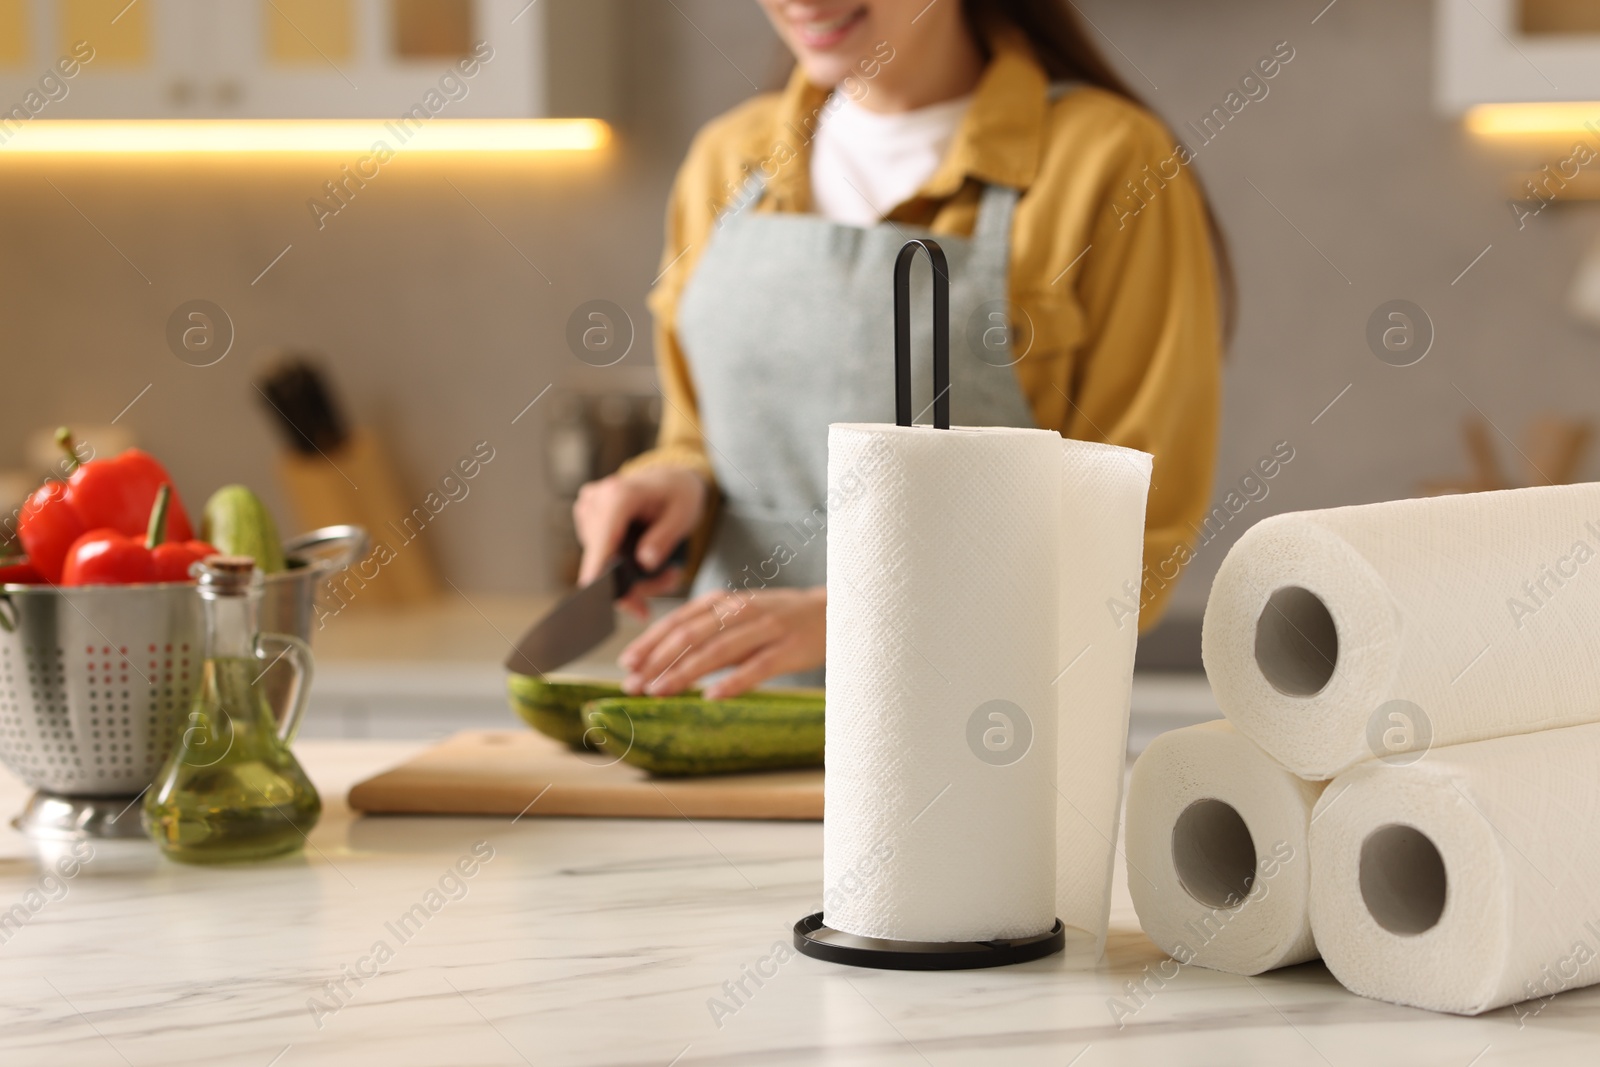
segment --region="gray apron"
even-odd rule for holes
[[[935,236],[950,263],[951,420],[954,425],[1034,426],[1033,414],[1016,378],[1006,326],[1011,226],[1018,191],[997,184],[984,187],[972,237],[937,236],[922,228],[884,223],[865,228],[835,223],[811,214],[754,212],[766,184],[757,173],[734,203],[748,207],[723,213],[678,305],[678,337],[690,368],[708,455],[722,494],[722,508],[693,592],[824,585],[828,424],[836,422],[894,422],[892,272],[895,257],[908,238]],[[912,270],[913,411],[931,407],[931,282],[925,259]],[[821,671],[783,679],[785,684],[821,684]]]

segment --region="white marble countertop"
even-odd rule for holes
[[[38,849],[9,828],[0,834],[0,909],[43,902],[20,928],[0,930],[0,1062],[9,1064],[294,1067],[313,1064],[920,1065],[1298,1064],[1487,1067],[1505,1063],[1593,1063],[1600,1034],[1600,990],[1562,994],[1526,1020],[1510,1009],[1469,1020],[1380,1004],[1346,994],[1318,963],[1249,980],[1185,967],[1119,1029],[1108,1002],[1163,957],[1140,932],[1123,885],[1118,884],[1108,954],[1099,966],[1078,954],[992,971],[917,974],[850,969],[792,955],[736,1002],[723,989],[788,939],[793,922],[818,904],[821,836],[819,824],[540,819],[353,818],[341,799],[349,783],[414,751],[415,742],[307,741],[296,747],[325,796],[326,812],[304,855],[250,866],[203,870],[166,862],[144,843],[101,844],[72,879],[46,883]],[[19,782],[0,776],[0,812],[16,811],[26,794]],[[445,877],[476,848],[472,878]],[[428,917],[398,931],[399,918],[420,903]],[[713,997],[736,1009],[713,1017]]]

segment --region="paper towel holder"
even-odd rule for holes
[[[1065,949],[1065,926],[1058,917],[1047,932],[1026,937],[964,942],[928,942],[893,940],[851,934],[828,927],[821,911],[804,916],[793,926],[793,944],[800,953],[819,960],[854,966],[899,970],[952,970],[994,967],[1040,959]],[[893,275],[896,424],[903,427],[912,427],[910,354],[910,269],[919,249],[928,256],[932,275],[934,429],[950,430],[949,295],[949,265],[940,243],[931,239],[911,239],[902,246],[895,260]]]
[[[829,962],[854,966],[898,970],[952,970],[985,968],[1014,964],[1043,958],[1062,950],[1065,945],[1065,927],[1059,918],[1046,933],[1028,937],[968,942],[920,942],[891,940],[849,934],[824,926],[822,912],[816,912],[795,923],[793,937],[794,947],[804,955]]]
[[[931,239],[911,239],[903,245],[895,260],[893,277],[896,424],[905,427],[913,426],[910,363],[910,270],[918,250],[925,252],[929,259],[933,286],[933,352],[934,426],[938,429],[950,429],[949,292],[949,268],[946,256],[938,242]]]

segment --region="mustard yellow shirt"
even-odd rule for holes
[[[1144,548],[1146,575],[1141,630],[1159,617],[1209,501],[1219,413],[1220,341],[1215,271],[1200,192],[1174,152],[1176,141],[1155,117],[1122,97],[1086,86],[1050,101],[1046,75],[1020,36],[1002,33],[991,39],[991,56],[945,160],[917,194],[888,214],[892,221],[924,226],[936,234],[971,235],[983,183],[1000,183],[1022,191],[1014,217],[1009,275],[1010,298],[1033,322],[1034,340],[1014,369],[1038,425],[1072,438],[1113,443],[1150,452],[1155,457]],[[808,144],[829,89],[810,84],[798,69],[783,92],[757,96],[708,124],[697,135],[675,181],[668,213],[661,277],[648,298],[655,320],[656,359],[665,403],[658,447],[629,465],[669,463],[688,467],[713,480],[698,419],[693,368],[677,341],[676,306],[721,212],[734,200],[754,167],[768,175],[767,192],[755,211],[812,212]]]

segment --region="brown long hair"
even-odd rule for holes
[[[1025,36],[1043,68],[1052,80],[1076,80],[1108,91],[1154,112],[1112,67],[1090,38],[1070,0],[962,0],[964,13],[977,40],[984,41],[984,29],[1000,24],[1010,24]],[[1237,315],[1237,285],[1229,249],[1208,196],[1191,168],[1191,177],[1200,191],[1218,277],[1223,338],[1231,338]]]

